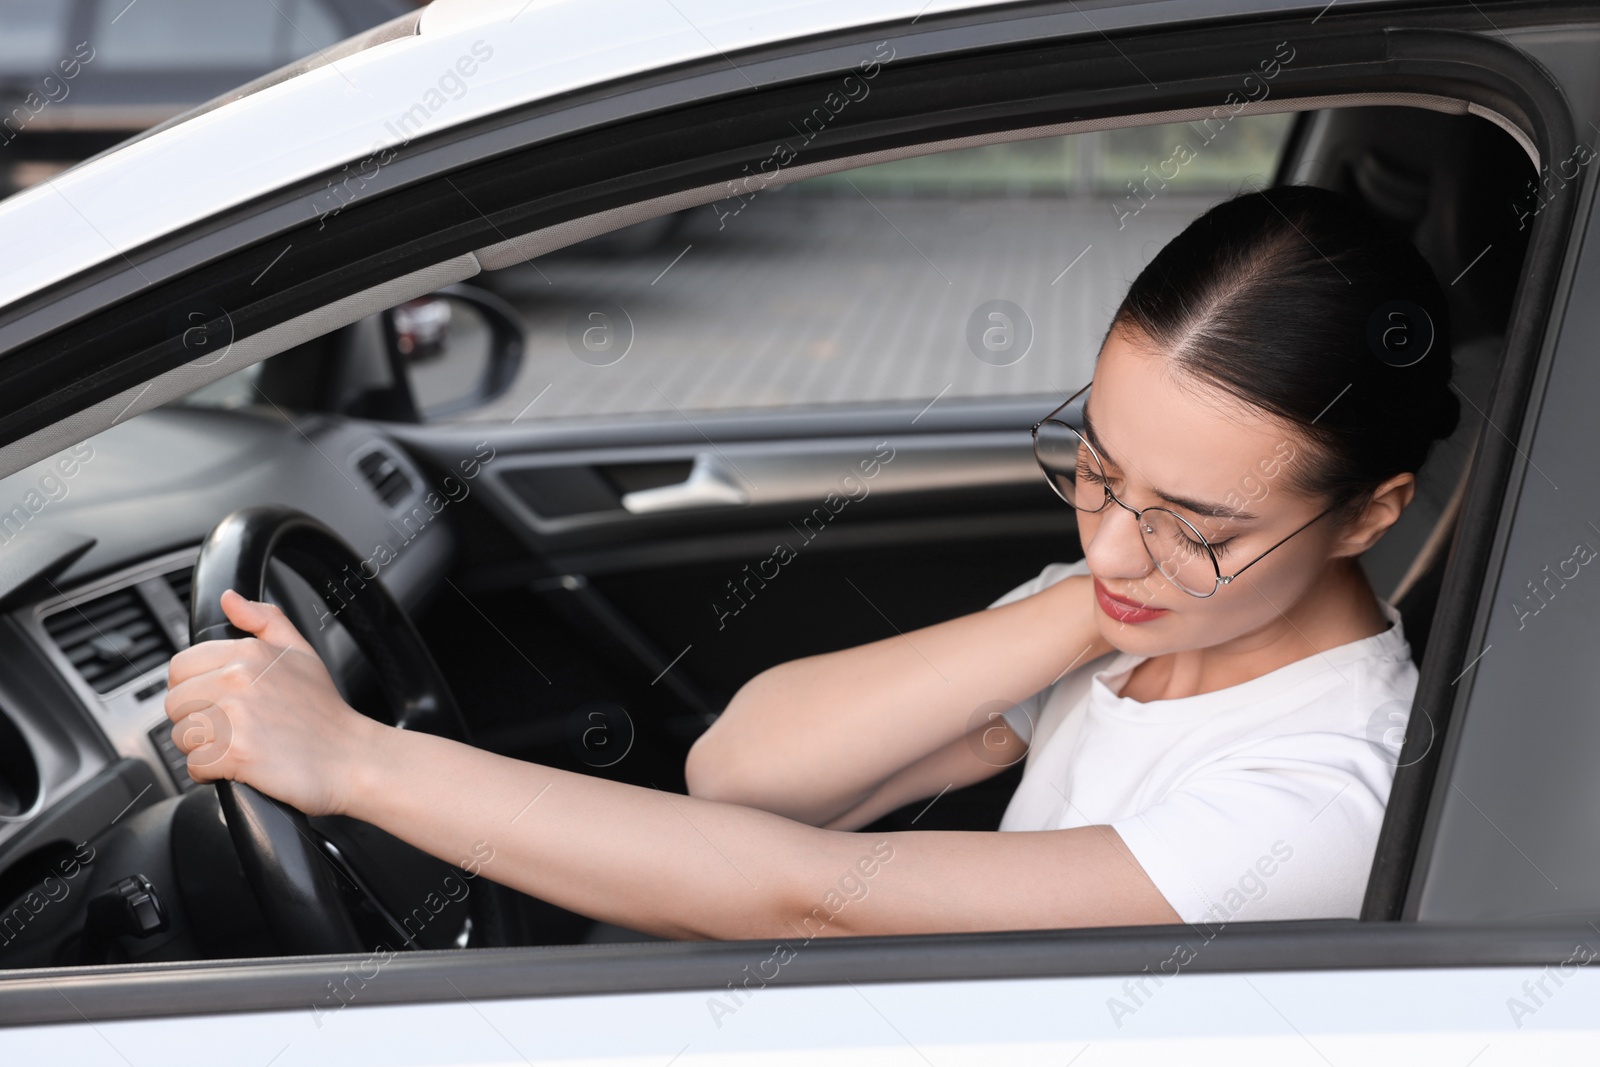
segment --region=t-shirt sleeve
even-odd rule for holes
[[[1278,735],[1243,747],[1205,765],[1152,807],[1110,823],[1181,919],[1189,923],[1332,917],[1358,918],[1393,775],[1390,761],[1363,738],[1330,731]]]
[[[1007,592],[987,607],[991,609],[1012,603],[1037,593],[1067,577],[1088,574],[1086,560],[1082,560],[1072,563],[1054,563],[1046,566],[1037,576]],[[1050,691],[1046,688],[1008,709],[1001,716],[1004,720],[1026,745],[1031,743],[1034,725],[1040,720],[1045,695]]]

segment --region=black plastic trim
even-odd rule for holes
[[[120,818],[137,813],[165,798],[166,794],[156,787],[154,772],[144,761],[124,757],[109,763],[67,795],[56,800],[20,834],[6,842],[0,850],[0,868],[35,850],[55,842],[84,843],[96,838]],[[34,973],[29,971],[0,971],[0,976],[9,973]],[[0,947],[0,964],[5,962],[4,950]],[[6,987],[0,980],[0,997]]]
[[[675,412],[640,412],[618,422],[584,417],[518,422],[470,422],[421,425],[373,424],[396,441],[441,463],[451,463],[487,438],[499,453],[540,453],[634,446],[702,445],[706,442],[761,441],[877,436],[893,431],[897,436],[916,437],[949,433],[1020,432],[1026,444],[1026,429],[1061,402],[1049,394],[945,399],[930,407],[924,401],[876,401],[809,407],[726,409],[697,412],[692,425]]]

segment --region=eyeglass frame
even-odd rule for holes
[[[1164,511],[1189,529],[1203,546],[1213,565],[1215,583],[1209,593],[1196,593],[1169,577],[1168,582],[1188,595],[1202,599],[1209,598],[1271,552],[1346,502],[1348,497],[1342,498],[1261,553],[1231,575],[1223,575],[1216,551],[1209,540],[1195,525],[1172,509],[1158,505],[1137,509],[1120,500],[1111,490],[1104,473],[1105,463],[1085,433],[1087,426],[1076,426],[1056,416],[1082,398],[1082,406],[1086,408],[1088,393],[1093,384],[1092,380],[1032,427],[1033,450],[1036,460],[1053,492],[1076,510],[1092,514],[1103,512],[1107,504],[1113,502],[1132,513],[1141,526],[1140,540],[1156,569],[1167,577],[1143,532],[1143,514],[1148,511]],[[1057,422],[1077,435],[1100,468],[1105,498],[1097,508],[1083,508],[1067,499],[1056,482],[1055,474],[1040,453],[1038,435],[1040,427],[1051,421]],[[1071,474],[1076,479],[1076,469]]]

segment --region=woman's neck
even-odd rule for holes
[[[1135,667],[1119,695],[1143,702],[1193,696],[1235,686],[1333,647],[1381,633],[1390,626],[1360,565],[1353,559],[1331,561],[1323,577],[1270,626],[1217,646],[1167,653],[1144,660]]]

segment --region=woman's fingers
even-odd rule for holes
[[[225,614],[235,626],[276,647],[311,652],[312,648],[279,607],[270,603],[250,600],[232,589],[228,589],[221,595],[220,602]]]
[[[222,639],[203,641],[179,652],[169,661],[168,676],[168,689],[172,689],[192,678],[220,668],[232,662],[244,660],[250,656],[250,647],[256,639],[244,638],[240,639]]]
[[[262,671],[284,648],[316,654],[312,648],[279,608],[268,603],[251,601],[231,589],[223,593],[220,602],[230,622],[254,637],[202,641],[178,653],[169,661],[167,686],[171,689],[192,678],[234,662],[252,663],[259,658]]]
[[[227,758],[233,751],[236,723],[224,705],[237,677],[231,668],[224,666],[217,670],[204,672],[168,689],[163,708],[173,723],[171,737],[177,748],[186,755],[190,775],[197,781],[206,781],[221,777],[229,777]]]
[[[183,714],[174,724],[171,734],[174,743],[187,757],[187,766],[191,777],[198,782],[227,777],[225,761],[232,751],[234,737],[232,720],[224,709],[218,705],[201,701],[188,701]]]
[[[357,765],[369,749],[372,723],[345,704],[323,663],[312,650],[273,644],[289,637],[275,612],[251,612],[241,597],[232,607],[236,625],[250,624],[267,637],[205,642],[181,653],[185,660],[171,669],[174,680],[163,701],[175,745],[186,755],[189,772],[197,781],[228,779],[243,781],[311,815],[338,811],[351,766]]]

